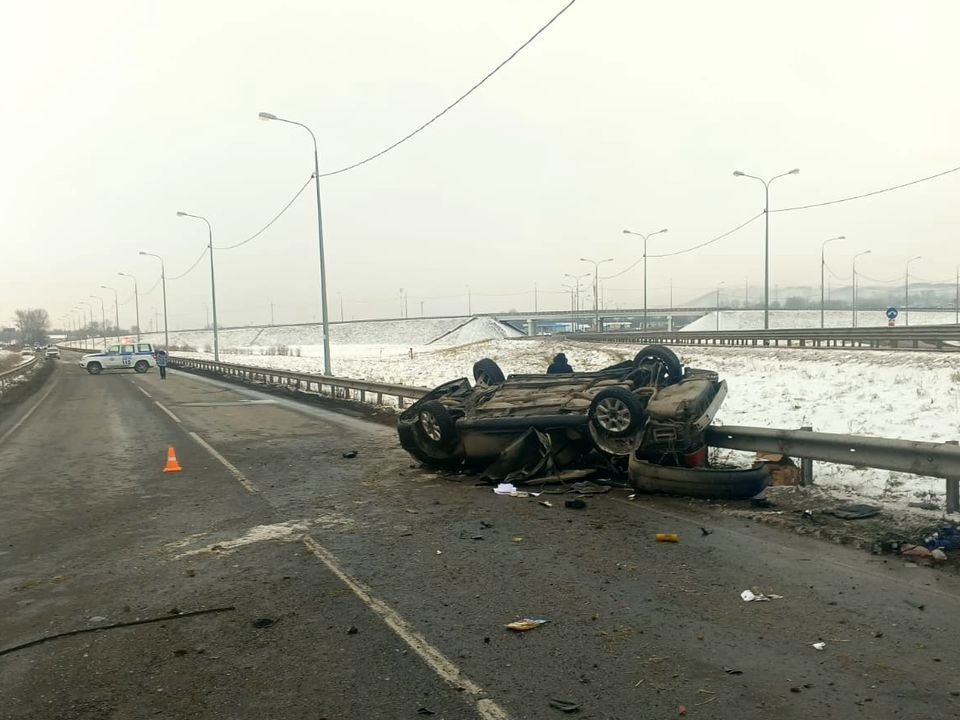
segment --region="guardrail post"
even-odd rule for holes
[[[813,470],[813,460],[808,458],[801,458],[801,486],[809,486],[814,483]],[[799,430],[812,432],[812,426],[803,426]]]
[[[946,512],[951,513],[960,512],[960,478],[948,478],[946,481]],[[955,441],[947,441],[947,444],[956,445],[960,444],[960,442]]]

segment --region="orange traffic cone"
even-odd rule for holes
[[[163,470],[164,473],[180,472],[182,469],[178,462],[174,449],[171,445],[168,450],[166,464]]]

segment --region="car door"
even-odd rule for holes
[[[116,368],[121,367],[120,356],[121,345],[112,345],[107,348],[106,354],[97,359],[102,365],[104,369]]]
[[[132,368],[135,361],[135,346],[132,344],[125,344],[121,346],[120,361],[120,367],[125,368]]]

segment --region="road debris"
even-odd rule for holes
[[[771,508],[776,507],[775,503],[764,497],[760,497],[758,498],[751,498],[750,503],[751,507],[763,509]]]
[[[578,498],[574,499],[564,501],[564,507],[571,509],[586,509],[587,505],[582,499]]]
[[[679,543],[679,535],[675,533],[657,533],[655,536],[656,541],[660,543]]]
[[[518,632],[528,631],[539,627],[550,621],[543,619],[539,619],[523,618],[523,619],[506,624],[505,628]]]
[[[574,713],[579,711],[581,707],[581,704],[565,700],[551,698],[549,701],[549,706],[560,710],[566,713]]]
[[[253,627],[261,629],[270,627],[275,624],[276,620],[269,618],[260,618],[250,621]]]
[[[349,635],[354,635],[359,633],[359,629],[355,626],[351,626],[347,629],[346,633]]]
[[[687,715],[687,708],[683,705],[679,705],[678,710],[678,715],[683,716]]]
[[[817,642],[812,644],[812,646],[815,650],[819,651],[823,651],[825,649],[826,643],[821,641],[822,642]]]
[[[436,713],[428,708],[422,706],[418,708],[417,713],[419,715],[435,715]]]
[[[236,610],[235,606],[222,607],[199,610],[138,620],[117,623],[96,627],[73,630],[42,637],[28,642],[6,648],[0,650],[0,656],[19,650],[38,645],[48,641],[60,638],[112,629],[121,628],[185,618],[208,614],[226,612]]]
[[[743,591],[742,591],[740,595],[744,602],[765,602],[767,601],[783,599],[783,596],[771,593],[767,594],[761,593],[756,593],[753,591],[748,589]]]
[[[539,504],[543,506],[548,508],[552,508],[553,504],[549,501],[544,500],[546,501],[540,501]]]
[[[724,666],[723,670],[726,674],[733,675],[742,675],[744,671],[737,669]]]
[[[708,529],[704,527],[699,527],[702,536],[706,536],[710,535],[714,531],[708,530]]]
[[[348,459],[352,459],[358,457],[358,451],[354,450],[350,450],[342,453],[342,457]]]
[[[877,506],[857,503],[838,506],[828,511],[831,515],[838,518],[847,520],[864,519],[876,516],[880,513],[881,508]]]
[[[512,537],[512,541],[514,544],[518,544],[523,542],[523,537],[521,536],[514,536],[516,537]]]

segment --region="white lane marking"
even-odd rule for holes
[[[158,401],[154,401],[156,405],[175,421],[177,423],[181,423],[181,420],[172,412]]]
[[[59,382],[59,378],[57,378],[51,386],[23,416],[10,428],[0,437],[0,444],[4,441],[26,422],[26,421],[38,407],[50,394],[56,387]]]
[[[135,383],[134,383],[138,390],[139,390],[147,397],[152,399],[152,395],[145,390],[144,388],[139,385]]]
[[[347,573],[340,565],[336,557],[312,538],[307,536],[302,541],[309,551],[314,555],[333,573],[369,608],[381,618],[388,627],[399,637],[439,676],[450,685],[475,697],[476,709],[482,720],[511,720],[506,711],[487,695],[481,687],[463,675],[460,669],[438,649],[432,645],[409,624],[402,616],[381,600],[375,597],[367,586]]]
[[[202,446],[216,459],[227,468],[244,487],[249,493],[259,493],[258,489],[244,474],[195,432],[189,431],[190,436]]]

